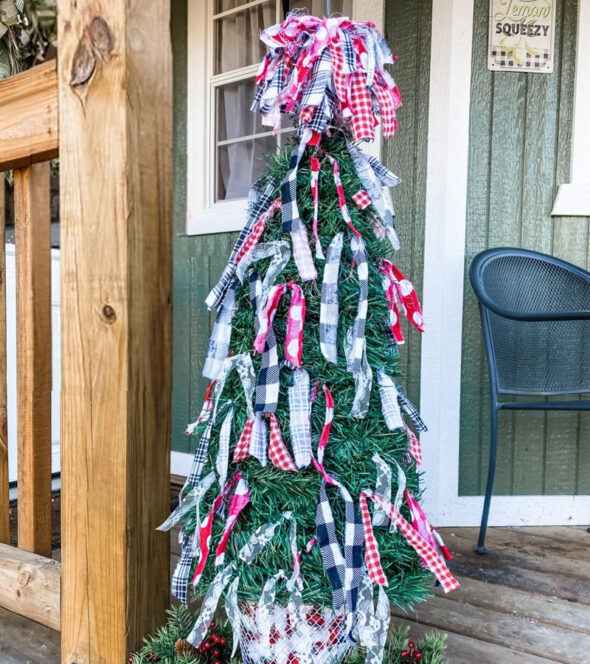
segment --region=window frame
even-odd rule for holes
[[[213,41],[214,37],[213,0],[206,0],[204,9],[202,0],[188,0],[188,33],[187,56],[188,73],[187,88],[187,205],[186,235],[204,235],[239,231],[244,226],[247,203],[247,197],[215,202],[215,151],[216,147],[215,104],[215,89],[219,86],[253,77],[258,69],[258,63],[225,73],[213,75]],[[357,20],[371,20],[382,30],[384,11],[384,0],[353,0],[353,17]],[[378,138],[366,151],[377,156],[380,154],[380,139]],[[240,9],[254,7],[267,0],[251,0],[243,4]],[[280,0],[270,0],[276,2],[276,20],[280,20]]]

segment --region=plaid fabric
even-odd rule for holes
[[[437,550],[438,544],[432,533],[433,529],[426,515],[416,500],[409,491],[405,491],[404,496],[411,515],[411,522],[412,526],[420,535],[433,549]]]
[[[332,60],[332,70],[334,85],[334,89],[341,105],[342,111],[344,116],[351,114],[348,108],[347,97],[347,79],[345,72],[344,56],[340,34],[334,38],[330,40],[329,50]]]
[[[289,424],[290,440],[297,468],[307,467],[311,461],[311,413],[310,390],[310,381],[308,373],[303,369],[296,369],[293,373],[293,385],[288,388],[289,414],[290,420]]]
[[[410,418],[416,427],[417,431],[424,432],[428,430],[417,409],[409,400],[400,388],[396,386],[398,397],[398,401],[401,407]]]
[[[374,140],[375,136],[374,128],[375,124],[375,119],[373,113],[371,95],[366,84],[366,74],[358,71],[353,73],[349,76],[348,93],[348,105],[354,109],[354,114],[351,119],[351,125],[354,141],[366,140]]]
[[[392,137],[398,129],[398,124],[396,116],[394,104],[391,93],[386,87],[377,81],[371,88],[378,101],[382,126],[384,137]]]
[[[398,400],[398,391],[393,379],[387,375],[383,369],[377,369],[377,377],[381,399],[383,416],[388,429],[391,431],[405,427],[402,417],[400,407]]]
[[[260,369],[257,380],[255,395],[255,412],[275,412],[278,404],[280,372],[276,339],[272,326],[266,334]],[[250,296],[254,314],[255,335],[259,332],[259,325],[258,310],[260,297],[262,293],[262,282],[257,272],[252,272],[250,276]]]
[[[327,153],[326,155],[333,167],[333,178],[337,191],[340,210],[342,216],[346,224],[355,235],[360,238],[362,236],[354,226],[347,207],[345,196],[339,172],[339,166],[337,160]]]
[[[265,420],[261,413],[256,413],[253,425],[251,439],[250,437],[249,455],[257,459],[263,467],[267,465],[267,432]]]
[[[408,542],[417,553],[423,561],[425,565],[435,576],[440,583],[445,592],[449,592],[459,587],[458,581],[454,578],[444,562],[439,556],[437,551],[433,549],[387,500],[369,490],[364,490],[362,493],[370,499],[384,511],[388,514],[389,518],[394,521]]]
[[[332,57],[330,49],[324,49],[319,59],[314,64],[309,82],[306,84],[301,102],[301,107],[319,107],[325,97],[326,90],[331,88],[332,72]]]
[[[374,584],[387,587],[388,583],[386,576],[381,565],[379,550],[375,538],[366,496],[363,494],[360,495],[360,509],[364,528],[365,542],[365,562],[369,577]]]
[[[368,193],[363,189],[362,189],[352,196],[352,198],[356,205],[362,210],[366,209],[371,203],[371,199]]]
[[[344,557],[337,538],[336,528],[332,511],[326,492],[326,482],[322,481],[316,515],[317,537],[321,552],[324,567],[332,588],[333,606],[335,610],[345,606],[347,614],[352,615],[356,611],[362,567],[362,549],[364,538],[363,524],[347,489],[338,482],[336,485],[345,503],[345,518]]]
[[[272,202],[272,197],[276,185],[272,178],[262,192],[262,180],[260,179],[255,182],[250,191],[248,217],[245,225],[241,231],[231,253],[230,258],[220,277],[220,279],[206,298],[206,303],[209,309],[213,310],[217,310],[221,304],[234,275],[237,263],[237,257],[241,249],[252,230],[257,220],[264,211],[268,209]]]
[[[239,281],[236,277],[233,277],[227,291],[217,315],[211,336],[209,340],[207,354],[202,374],[203,376],[212,380],[218,379],[222,371],[223,364],[228,354],[232,330],[232,322],[235,306],[236,291]]]
[[[497,49],[493,49],[491,53],[497,65],[502,66],[508,66],[516,68],[541,69],[546,67],[549,62],[550,53],[549,49],[544,49],[540,52],[536,54],[526,53],[524,62],[515,60],[514,55],[514,51],[505,51]]]
[[[299,164],[306,149],[307,137],[303,137],[297,147],[293,150],[290,161],[289,168],[281,184],[282,226],[283,232],[291,234],[293,249],[293,256],[302,281],[309,281],[317,278],[317,274],[309,246],[306,228],[300,216],[297,201],[297,175]]]
[[[191,486],[196,486],[201,478],[202,472],[208,457],[209,447],[214,420],[212,417],[208,422],[207,426],[200,439],[194,456],[190,472],[186,481],[186,485]]]
[[[224,486],[227,478],[228,467],[229,463],[229,454],[231,442],[231,435],[234,410],[231,406],[222,424],[219,435],[219,448],[216,460],[216,468],[219,478],[219,483],[222,488]]]
[[[335,101],[333,93],[327,88],[326,93],[321,102],[316,108],[311,119],[304,127],[310,130],[318,133],[322,133],[333,118],[335,111]]]
[[[296,472],[297,468],[283,440],[277,418],[272,412],[269,416],[270,432],[269,457],[274,466],[282,470]]]
[[[236,256],[236,262],[239,263],[245,255],[253,251],[257,245],[268,220],[281,209],[281,202],[280,198],[276,198],[268,209],[263,213],[261,215]]]
[[[254,416],[248,417],[246,421],[238,442],[235,447],[232,459],[233,463],[239,463],[248,457],[254,422]]]
[[[422,462],[422,458],[421,445],[419,440],[412,430],[407,427],[405,427],[408,439],[409,445],[410,454],[414,457],[418,466],[421,466]]]
[[[214,403],[211,398],[211,394],[215,385],[215,381],[211,382],[206,391],[205,399],[199,416],[196,421],[188,425],[185,431],[185,435],[192,435],[200,423],[208,420],[212,414]]]
[[[365,340],[365,334],[366,320],[368,308],[368,266],[367,255],[364,240],[360,237],[353,236],[351,239],[351,250],[353,254],[353,260],[356,265],[359,284],[359,299],[357,313],[353,327],[351,356],[347,360],[347,369],[352,373],[357,373],[361,371]]]
[[[181,555],[174,571],[171,583],[171,594],[184,604],[187,604],[187,597],[188,581],[194,556],[192,548],[192,536],[183,533],[182,538],[182,548]]]
[[[315,255],[317,259],[325,260],[318,232],[319,197],[319,187],[318,189],[319,174],[321,167],[320,160],[315,156],[313,156],[310,161],[311,183],[310,183],[314,207],[312,224],[315,246]]]
[[[344,233],[339,231],[334,237],[329,246],[324,271],[321,295],[320,314],[320,346],[322,354],[327,361],[337,364],[337,339],[339,308],[338,280]]]

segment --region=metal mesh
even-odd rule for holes
[[[497,366],[499,389],[512,392],[543,393],[590,392],[590,321],[523,322],[502,317],[489,311],[491,339]],[[580,311],[590,309],[590,281],[564,267],[545,261],[540,258],[520,255],[499,256],[488,261],[482,271],[482,283],[484,292],[498,307],[516,314]]]
[[[339,664],[351,651],[355,644],[346,636],[348,632],[344,615],[335,613],[332,609],[305,605],[296,608],[275,604],[270,607],[268,614],[259,615],[257,605],[244,603],[240,607],[240,617],[241,623],[240,646],[243,664],[301,664],[305,662],[312,664]]]

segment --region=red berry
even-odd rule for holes
[[[218,660],[216,660],[215,659],[214,664],[220,664],[222,663]]]
[[[420,652],[416,652],[414,655],[414,659],[418,661],[422,660],[422,654]]]
[[[225,646],[227,642],[226,638],[222,637],[219,642],[222,646]]]
[[[210,627],[213,628],[216,626],[216,622],[214,620],[210,622]]]
[[[411,653],[407,650],[404,650],[400,653],[401,657],[408,657],[410,654]]]
[[[220,650],[216,649],[212,651],[213,656],[217,658],[219,658],[221,654]]]
[[[128,661],[127,659],[128,663],[129,664],[133,664],[133,657],[131,656],[129,656]]]
[[[209,650],[212,646],[212,644],[208,641],[203,644],[203,650],[205,651]]]
[[[408,644],[408,648],[411,650],[415,649],[415,644],[413,642],[409,642]]]

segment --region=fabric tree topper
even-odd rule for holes
[[[427,597],[434,578],[448,593],[459,585],[445,564],[451,556],[419,505],[418,467],[422,457],[418,435],[427,427],[401,388],[397,369],[398,345],[404,341],[402,313],[419,333],[425,329],[416,289],[396,265],[394,251],[400,248],[388,188],[401,181],[382,164],[362,152],[361,141],[373,141],[378,125],[386,138],[396,133],[400,94],[386,66],[395,62],[387,45],[373,24],[340,17],[319,18],[297,13],[260,34],[268,50],[259,70],[253,108],[262,114],[263,123],[278,129],[283,115],[292,119],[298,135],[284,154],[269,156],[266,173],[251,188],[246,223],[237,240],[228,263],[206,302],[216,315],[203,372],[211,381],[200,416],[186,431],[197,439],[194,461],[176,509],[160,529],[181,525],[182,556],[173,577],[173,593],[185,603],[192,593],[203,597],[201,612],[188,641],[198,647],[222,598],[244,663],[337,664],[357,646],[364,646],[370,664],[381,663],[389,620],[389,602],[404,606]]]

